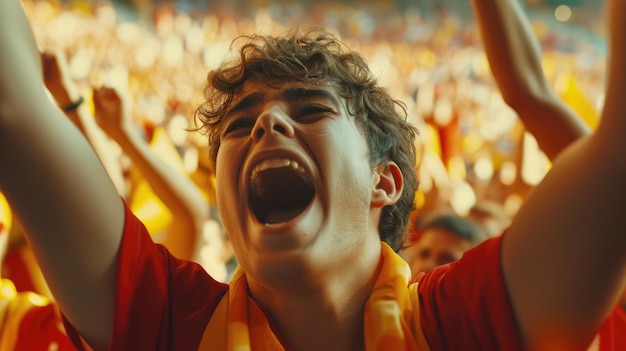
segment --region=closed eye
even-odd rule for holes
[[[297,119],[299,122],[310,123],[322,118],[324,114],[332,113],[333,114],[337,114],[334,109],[324,105],[314,104],[309,104],[302,107],[297,115],[296,121]]]
[[[223,137],[228,135],[233,136],[238,136],[249,135],[254,125],[254,120],[245,118],[240,118],[235,120],[228,124],[223,133]]]

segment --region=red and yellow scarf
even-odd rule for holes
[[[366,351],[375,351],[393,350],[400,351],[428,351],[429,349],[420,326],[419,301],[416,284],[409,285],[410,270],[405,261],[401,258],[386,244],[382,242],[382,266],[365,308],[364,322]],[[228,293],[223,297],[206,328],[198,350],[233,351],[285,351],[279,340],[274,333],[266,316],[248,294],[248,287],[245,274],[238,269],[231,281]]]

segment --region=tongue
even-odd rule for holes
[[[274,224],[286,222],[296,217],[303,209],[299,207],[289,210],[273,210],[267,213],[265,220],[265,224]]]

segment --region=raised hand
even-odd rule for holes
[[[125,97],[115,89],[110,87],[102,87],[94,90],[93,98],[95,109],[95,118],[98,125],[113,139],[118,141],[121,136],[132,128],[129,107],[128,103],[125,101]]]
[[[80,95],[76,85],[70,76],[66,58],[64,54],[60,51],[45,51],[40,54],[43,71],[43,75],[45,86],[54,98],[58,106],[62,109],[71,121],[83,132],[83,127],[80,119],[75,110],[77,109],[67,110],[67,107],[80,100]]]
[[[206,203],[193,183],[187,176],[177,172],[157,156],[150,148],[146,140],[139,135],[134,129],[130,111],[131,105],[124,94],[115,88],[107,87],[102,87],[94,90],[95,117],[98,124],[112,139],[116,141],[123,151],[133,162],[158,196],[170,211],[172,215],[172,221],[164,237],[161,241],[170,251],[180,258],[189,259],[193,258],[196,243],[208,214]]]

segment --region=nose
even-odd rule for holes
[[[295,134],[293,126],[290,121],[290,117],[280,108],[276,106],[272,106],[261,113],[255,122],[254,126],[251,133],[252,139],[255,141],[259,141],[266,135],[281,135],[292,138]]]

